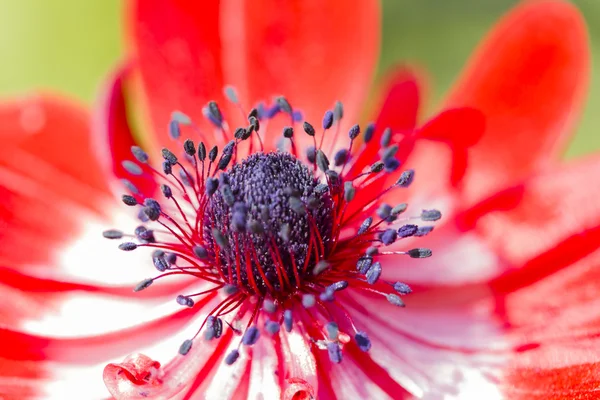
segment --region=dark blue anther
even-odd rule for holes
[[[173,119],[169,123],[169,135],[173,140],[177,140],[181,136],[181,132],[180,125],[178,121]]]
[[[105,230],[103,233],[103,237],[109,239],[119,239],[123,237],[123,232],[118,230],[112,229],[110,230]]]
[[[225,86],[223,90],[224,90],[225,97],[231,102],[235,104],[239,104],[239,99],[237,93],[237,92],[233,86],[227,85],[229,86]]]
[[[434,228],[433,226],[421,226],[423,227],[419,227],[416,233],[414,234],[416,237],[420,237],[425,236],[431,232]]]
[[[184,113],[180,111],[173,111],[171,114],[171,119],[174,120],[183,125],[191,125],[192,122],[190,117]]]
[[[354,140],[360,133],[360,127],[357,123],[350,128],[350,129],[348,133],[349,138],[352,140]]]
[[[356,342],[358,346],[363,352],[367,352],[370,350],[371,346],[371,342],[369,338],[365,332],[360,331],[356,333],[354,337]]]
[[[164,159],[170,163],[171,165],[175,165],[178,161],[177,157],[168,149],[167,148],[163,148],[161,152]]]
[[[381,137],[380,142],[381,147],[388,147],[391,141],[392,132],[391,128],[387,127],[389,128],[385,128],[383,132]]]
[[[201,260],[208,258],[208,253],[206,249],[202,246],[201,245],[197,245],[192,248],[195,257]]]
[[[378,173],[382,171],[384,169],[385,165],[382,161],[378,161],[376,162],[370,166],[370,172],[374,173]]]
[[[216,102],[210,101],[207,106],[203,107],[202,111],[204,116],[214,125],[219,128],[222,126],[223,119],[219,108]]]
[[[433,252],[429,249],[425,248],[416,248],[408,251],[407,254],[412,258],[426,258],[431,256]]]
[[[349,153],[347,149],[340,149],[335,153],[334,158],[334,165],[337,167],[344,165],[347,162]]]
[[[385,161],[386,160],[395,156],[399,148],[400,147],[396,144],[393,145],[388,147],[381,153],[381,159]]]
[[[328,288],[330,288],[335,291],[339,291],[343,290],[347,288],[349,284],[348,281],[338,281],[328,286]]]
[[[412,182],[413,182],[414,178],[414,170],[410,169],[412,170],[403,171],[401,175],[395,184],[401,187],[409,187]]]
[[[333,112],[329,110],[327,110],[324,115],[322,121],[322,125],[323,129],[328,129],[332,127],[334,117]]]
[[[251,109],[247,117],[248,121],[251,117],[257,118],[260,118],[258,108],[255,107]],[[264,104],[262,103],[261,103],[258,105],[263,107],[261,108],[264,108]]]
[[[131,152],[138,162],[143,163],[147,163],[149,159],[149,157],[147,153],[142,149],[138,146],[131,146]]]
[[[232,153],[230,152],[224,153],[226,152],[224,152],[220,160],[219,159],[218,168],[220,170],[226,170],[228,165],[231,160],[232,156]]]
[[[280,330],[280,326],[277,322],[268,320],[265,325],[265,327],[266,331],[271,335],[273,336],[277,334]]]
[[[227,365],[231,365],[235,363],[239,357],[240,355],[239,351],[237,349],[233,349],[225,358],[225,362]]]
[[[331,362],[336,363],[336,364],[341,362],[342,360],[342,352],[340,347],[338,343],[336,342],[331,342],[327,344],[327,349],[329,358]]]
[[[190,156],[194,156],[196,154],[196,150],[194,142],[190,139],[186,139],[184,142],[183,147],[186,154]]]
[[[229,296],[235,294],[239,292],[239,288],[235,285],[231,284],[226,284],[223,288],[224,293]]]
[[[234,133],[234,135],[235,139],[239,140],[243,140],[243,139],[246,135],[246,129],[242,127],[238,127]]]
[[[380,235],[380,239],[385,246],[393,244],[396,240],[398,235],[396,230],[390,228],[385,231]]]
[[[218,148],[217,146],[213,146],[209,152],[208,157],[210,162],[214,162],[216,160],[218,153]]]
[[[126,243],[122,243],[118,246],[120,250],[127,251],[132,251],[136,249],[138,247],[136,243],[130,242],[124,242]]]
[[[165,175],[171,175],[172,173],[172,166],[170,162],[168,161],[163,161],[162,166],[163,171]]]
[[[315,131],[314,127],[309,123],[310,122],[304,121],[303,126],[304,131],[310,136],[315,136]]]
[[[144,205],[147,207],[151,207],[154,208],[160,212],[161,211],[161,207],[159,203],[159,202],[154,199],[150,198],[146,198],[144,201]]]
[[[366,128],[363,135],[363,139],[365,144],[369,143],[372,138],[375,131],[375,124],[373,123],[369,123],[366,127]]]
[[[292,311],[288,309],[289,310],[285,310],[283,316],[284,327],[287,333],[291,332],[293,325]]]
[[[140,282],[134,287],[134,291],[137,292],[141,291],[147,288],[152,285],[153,281],[153,279],[149,278],[150,279],[146,279]]]
[[[308,146],[306,149],[306,156],[309,163],[314,164],[316,160],[316,151],[314,146]]]
[[[215,228],[212,231],[212,233],[213,237],[217,245],[222,249],[228,249],[229,247],[229,242],[226,236],[224,236],[222,232]]]
[[[376,213],[378,217],[385,220],[386,219],[390,216],[392,210],[391,206],[385,203],[384,203],[380,205],[376,211]]]
[[[320,275],[323,272],[328,269],[331,265],[328,261],[324,260],[320,260],[315,266],[313,270],[313,275],[316,276]]]
[[[412,290],[406,283],[399,282],[395,282],[393,286],[394,290],[400,294],[404,295],[409,294],[413,291]]]
[[[305,215],[306,213],[306,208],[302,200],[296,197],[290,197],[289,199],[289,203],[290,209],[299,215]]]
[[[176,301],[179,305],[189,307],[193,307],[194,305],[194,301],[190,297],[182,295],[178,295],[176,299]]]
[[[191,349],[193,344],[192,340],[188,340],[190,339],[186,340],[181,344],[181,345],[179,349],[179,353],[184,356],[188,354]]]
[[[404,225],[398,229],[398,235],[400,238],[404,238],[412,236],[416,234],[418,230],[418,225],[408,224]]]
[[[152,257],[153,263],[155,267],[159,272],[163,272],[169,268],[169,264],[167,262],[165,258],[164,252],[163,252],[159,250],[153,253]]]
[[[291,139],[293,136],[294,131],[292,127],[288,126],[287,126],[283,128],[283,136],[286,138]]]
[[[177,260],[177,254],[170,252],[168,253],[166,253],[165,258],[167,262],[171,265],[175,265]]]
[[[408,205],[407,203],[402,203],[393,207],[390,215],[394,217],[396,217],[401,214],[407,209]]]
[[[356,269],[362,274],[366,274],[366,273],[371,266],[373,262],[373,258],[369,256],[361,256],[358,260],[356,265]]]
[[[374,262],[368,270],[366,274],[366,278],[368,283],[372,285],[376,283],[379,279],[380,275],[381,277],[382,269],[381,264],[378,262]]]
[[[317,166],[324,172],[328,171],[329,170],[329,166],[330,164],[328,159],[322,150],[317,150],[316,159]]]
[[[405,307],[405,304],[402,299],[398,295],[391,293],[386,295],[386,300],[387,298],[388,302],[395,306],[400,307]]]
[[[277,104],[275,104],[271,107],[269,107],[265,109],[263,116],[266,119],[271,119],[275,117],[280,111],[282,111],[279,105]]]
[[[129,174],[133,175],[138,176],[143,174],[143,171],[140,166],[133,162],[128,160],[122,161],[122,166]]]
[[[212,196],[217,190],[219,185],[219,179],[210,177],[206,179],[205,187],[206,185],[206,193],[208,196]]]
[[[371,217],[367,217],[361,224],[357,233],[357,235],[361,235],[365,233],[370,227],[373,221],[373,218]]]
[[[440,219],[442,215],[440,211],[438,210],[422,210],[421,216],[420,217],[422,221],[428,221],[428,222],[432,221],[436,221]]]
[[[147,217],[150,221],[157,221],[160,217],[160,212],[157,208],[149,206],[147,206],[143,208],[143,212]]]
[[[371,257],[378,254],[379,250],[378,247],[372,246],[371,246],[367,248],[365,252],[367,256],[371,256]]]
[[[393,157],[392,157],[385,159],[384,164],[384,165],[386,172],[390,173],[395,171],[401,166],[401,162],[397,159]]]
[[[221,184],[220,187],[220,191],[223,199],[228,206],[233,206],[235,202],[235,196],[234,196],[230,185],[228,184]]]

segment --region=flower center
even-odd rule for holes
[[[333,203],[329,192],[322,187],[307,166],[289,153],[255,153],[232,167],[229,172],[221,175],[218,181],[218,189],[210,198],[204,216],[205,222],[203,235],[210,257],[214,259],[230,282],[235,282],[251,293],[262,294],[270,293],[274,298],[280,298],[297,288],[299,278],[308,276],[316,264],[313,258],[309,258],[309,248],[316,245],[316,240],[321,241],[327,250],[331,241]],[[307,213],[309,207],[313,212]]]

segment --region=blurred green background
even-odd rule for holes
[[[0,65],[0,95],[6,96],[34,88],[57,89],[71,94],[87,102],[91,102],[102,78],[120,56],[122,48],[121,19],[122,0],[0,0],[0,52],[4,60]],[[426,68],[431,79],[429,98],[431,107],[450,86],[474,47],[496,19],[518,1],[516,0],[384,0],[384,26],[383,47],[380,72],[402,60],[413,62]],[[576,136],[567,152],[568,156],[584,154],[600,149],[600,112],[594,110],[600,109],[600,67],[595,62],[592,72],[592,84],[585,112]],[[593,55],[596,60],[600,57],[600,0],[573,0],[585,16],[589,27]]]

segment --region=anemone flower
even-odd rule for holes
[[[418,125],[419,87],[415,75],[405,69],[390,73],[374,123],[357,125],[357,114],[366,95],[377,56],[380,6],[369,1],[248,2],[138,1],[129,9],[130,60],[111,77],[92,124],[87,113],[69,100],[43,94],[2,105],[2,147],[0,151],[2,302],[0,397],[7,399],[64,398],[168,399],[234,399],[586,398],[598,387],[597,304],[599,223],[596,203],[600,164],[597,158],[565,163],[557,157],[580,108],[589,77],[586,30],[578,11],[565,2],[548,0],[522,4],[500,21],[480,46],[437,115]]]

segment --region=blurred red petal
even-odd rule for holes
[[[130,74],[130,67],[125,65],[118,68],[107,81],[99,103],[94,127],[95,135],[95,142],[103,157],[103,161],[106,167],[115,177],[129,180],[143,193],[148,197],[152,197],[157,188],[155,179],[148,179],[148,175],[153,173],[149,167],[136,161],[131,152],[131,147],[140,145],[135,139],[128,119],[125,98],[125,87],[126,81]],[[139,176],[128,173],[121,163],[126,160],[134,162],[141,167],[144,174]]]
[[[345,1],[296,0],[284,2],[273,0],[243,1],[221,1],[222,11],[220,15],[223,59],[227,82],[238,88],[244,104],[247,108],[260,100],[270,101],[274,95],[284,95],[295,108],[302,110],[304,118],[320,130],[321,121],[325,111],[333,108],[335,101],[342,101],[344,105],[344,122],[341,133],[345,136],[347,129],[356,122],[362,105],[367,95],[379,52],[380,30],[380,7],[378,2],[357,0]],[[330,131],[324,145],[327,150],[335,135]],[[297,138],[308,143],[310,138],[300,133]],[[345,147],[347,138],[342,141]]]
[[[469,150],[469,163],[465,179],[466,194],[471,201],[475,201],[512,180],[521,178],[534,169],[555,160],[572,130],[574,120],[580,110],[588,84],[589,58],[585,23],[576,8],[567,2],[551,0],[524,3],[498,23],[478,50],[450,95],[446,104],[453,107],[473,107],[482,111],[486,117],[487,128],[482,140]]]
[[[219,39],[220,21],[220,2],[197,2],[181,0],[168,1],[164,0],[147,1],[143,0],[133,3],[129,17],[131,39],[134,53],[141,76],[149,114],[160,145],[167,146],[173,144],[168,135],[168,124],[172,112],[176,110],[184,112],[203,128],[208,127],[200,109],[211,99],[223,104],[222,90],[224,85],[222,66],[221,44]]]

